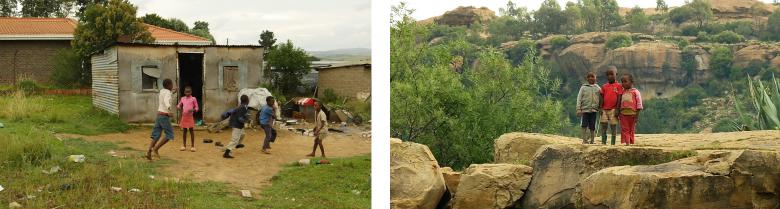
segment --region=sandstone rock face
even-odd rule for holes
[[[773,45],[752,44],[754,45],[749,45],[734,52],[734,61],[733,65],[736,67],[745,68],[752,64],[761,64],[766,63],[776,57],[780,54],[780,47]]]
[[[463,172],[458,172],[449,167],[444,167],[440,169],[440,170],[443,176],[445,183],[446,186],[450,193],[454,195],[457,191],[457,188],[459,184],[462,173]]]
[[[738,150],[740,151],[716,151],[700,154],[699,156],[657,165],[631,166],[611,167],[593,174],[582,183],[582,208],[683,208],[702,209],[725,208],[780,208],[780,153],[771,151]]]
[[[731,19],[748,18],[752,18],[752,11],[751,7],[755,4],[763,4],[764,8],[759,11],[764,15],[771,14],[774,9],[774,6],[770,4],[766,4],[760,1],[756,0],[711,0],[710,3],[712,7],[713,15],[717,18],[722,19],[726,18]]]
[[[391,172],[390,177],[391,208],[396,209],[432,209],[436,207],[439,201],[446,190],[443,176],[439,170],[438,163],[427,146],[410,142],[402,142],[397,139],[391,139],[390,147],[391,145],[390,168]]]
[[[485,7],[476,8],[472,6],[465,7],[461,6],[453,10],[445,12],[443,15],[435,19],[436,23],[441,25],[458,26],[466,26],[477,23],[486,23],[496,17],[495,12]]]
[[[533,133],[521,133],[508,133],[501,136],[494,141],[494,163],[500,163],[519,164],[532,165],[533,158],[539,148],[545,145],[556,144],[579,144],[580,139],[575,138]]]
[[[459,187],[454,199],[453,209],[500,209],[512,207],[524,195],[524,190],[528,187],[532,170],[529,166],[510,164],[473,164],[463,172]]]
[[[534,157],[533,166],[533,178],[522,201],[522,208],[536,208],[551,209],[574,208],[580,200],[580,185],[582,181],[592,174],[602,169],[616,166],[629,165],[652,165],[671,161],[685,155],[685,153],[654,148],[611,146],[590,146],[577,144],[565,145],[548,145],[541,148]]]

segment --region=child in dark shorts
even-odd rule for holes
[[[587,84],[582,85],[579,91],[577,99],[577,116],[582,117],[581,123],[582,131],[581,137],[583,141],[583,144],[594,144],[596,118],[599,109],[601,96],[600,92],[601,90],[599,86],[595,84],[596,80],[596,75],[592,72],[588,72],[586,76]]]

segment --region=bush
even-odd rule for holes
[[[714,38],[715,41],[721,43],[731,44],[738,43],[744,41],[744,37],[732,31],[728,30],[727,30],[717,34]]]
[[[731,132],[738,131],[738,129],[735,123],[731,119],[725,118],[715,123],[717,124],[713,127],[712,132],[716,133],[721,132]]]
[[[697,27],[692,25],[686,25],[688,26],[681,27],[680,30],[680,35],[687,36],[697,36],[697,35],[700,31],[701,30]]]
[[[688,6],[682,6],[672,9],[669,13],[670,21],[673,23],[678,25],[689,20],[693,18],[693,14],[694,12],[692,8]]]
[[[729,48],[722,46],[715,46],[711,51],[712,57],[711,55],[710,66],[716,78],[723,79],[729,78],[731,73],[732,68],[733,56],[731,51]]]
[[[553,37],[550,41],[550,45],[551,44],[553,49],[563,49],[569,46],[570,44],[569,40],[566,37],[562,36],[555,36],[557,37]]]
[[[344,98],[337,95],[333,89],[332,89],[329,88],[324,90],[322,95],[319,99],[324,103],[332,105],[344,104]]]
[[[632,45],[633,43],[631,37],[626,34],[617,34],[615,35],[609,36],[606,42],[606,46],[611,49],[614,49],[624,47],[628,47]]]
[[[697,35],[695,36],[697,37],[696,40],[698,42],[709,42],[710,40],[710,36],[706,33],[708,32],[703,31],[699,31]]]
[[[17,91],[22,92],[26,94],[37,94],[44,89],[33,80],[29,78],[20,78],[17,82],[15,88]]]
[[[83,60],[73,49],[63,49],[58,51],[54,59],[54,68],[50,77],[50,79],[57,88],[71,88],[84,87],[89,85],[89,75],[83,75],[81,67]]]

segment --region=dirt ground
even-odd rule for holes
[[[247,189],[255,193],[259,192],[263,187],[269,185],[272,177],[281,170],[283,166],[309,157],[304,156],[311,152],[313,141],[313,137],[286,130],[278,130],[278,136],[275,143],[271,144],[271,154],[263,154],[261,150],[264,133],[261,129],[245,129],[245,137],[243,143],[246,147],[233,151],[234,159],[226,159],[222,157],[223,152],[222,147],[215,146],[216,141],[226,145],[230,140],[231,131],[227,129],[220,133],[209,133],[205,130],[195,131],[197,152],[183,151],[178,151],[182,145],[182,131],[174,126],[175,134],[174,140],[165,145],[160,151],[161,159],[172,159],[174,163],[164,163],[164,176],[155,178],[174,178],[184,180],[202,181],[209,180],[228,183],[241,189]],[[362,130],[351,126],[347,133],[338,133],[332,132],[324,142],[327,157],[346,157],[367,154],[371,153],[371,143],[370,138],[360,137]],[[125,133],[117,133],[95,136],[59,135],[60,138],[75,138],[80,137],[90,141],[105,141],[118,143],[119,147],[128,147],[138,150],[129,153],[117,150],[115,155],[131,157],[141,160],[146,160],[141,157],[149,145],[151,128],[147,127],[133,129]],[[212,139],[215,143],[203,143],[203,139]],[[318,148],[316,157],[320,159],[320,152]],[[188,135],[188,149],[190,143]]]

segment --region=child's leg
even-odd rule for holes
[[[583,144],[586,144],[587,142],[588,137],[587,134],[587,129],[586,127],[582,127],[581,130],[581,137]]]
[[[194,128],[189,128],[189,130],[191,138],[191,145],[194,149],[195,146],[195,143]],[[183,138],[186,142],[186,138],[187,137]]]
[[[627,143],[632,144],[636,143],[635,142],[636,123],[636,116],[630,116],[629,119],[630,126],[629,127],[630,132],[629,135],[629,139]]]
[[[611,137],[611,145],[615,145],[616,141],[617,133],[617,125],[615,124],[611,124],[610,126],[612,134]]]
[[[627,143],[629,137],[630,131],[629,120],[627,116],[622,115],[618,116],[620,117],[621,133],[621,141],[620,139],[621,144]]]
[[[187,128],[183,128],[183,135],[182,139],[183,143],[182,152],[186,146],[187,130]]]
[[[314,156],[316,152],[316,150],[318,146],[318,137],[315,137],[313,148],[311,153],[306,156],[314,157]]]
[[[163,146],[169,141],[174,139],[174,135],[172,125],[171,125],[169,117],[165,116],[162,116],[160,122],[161,128],[165,134],[165,138],[162,142],[158,143],[155,147],[154,152],[157,157],[159,157],[159,149]]]
[[[324,158],[326,157],[324,149],[324,146],[322,142],[324,140],[320,139],[319,138],[318,142],[321,152],[322,157]]]

